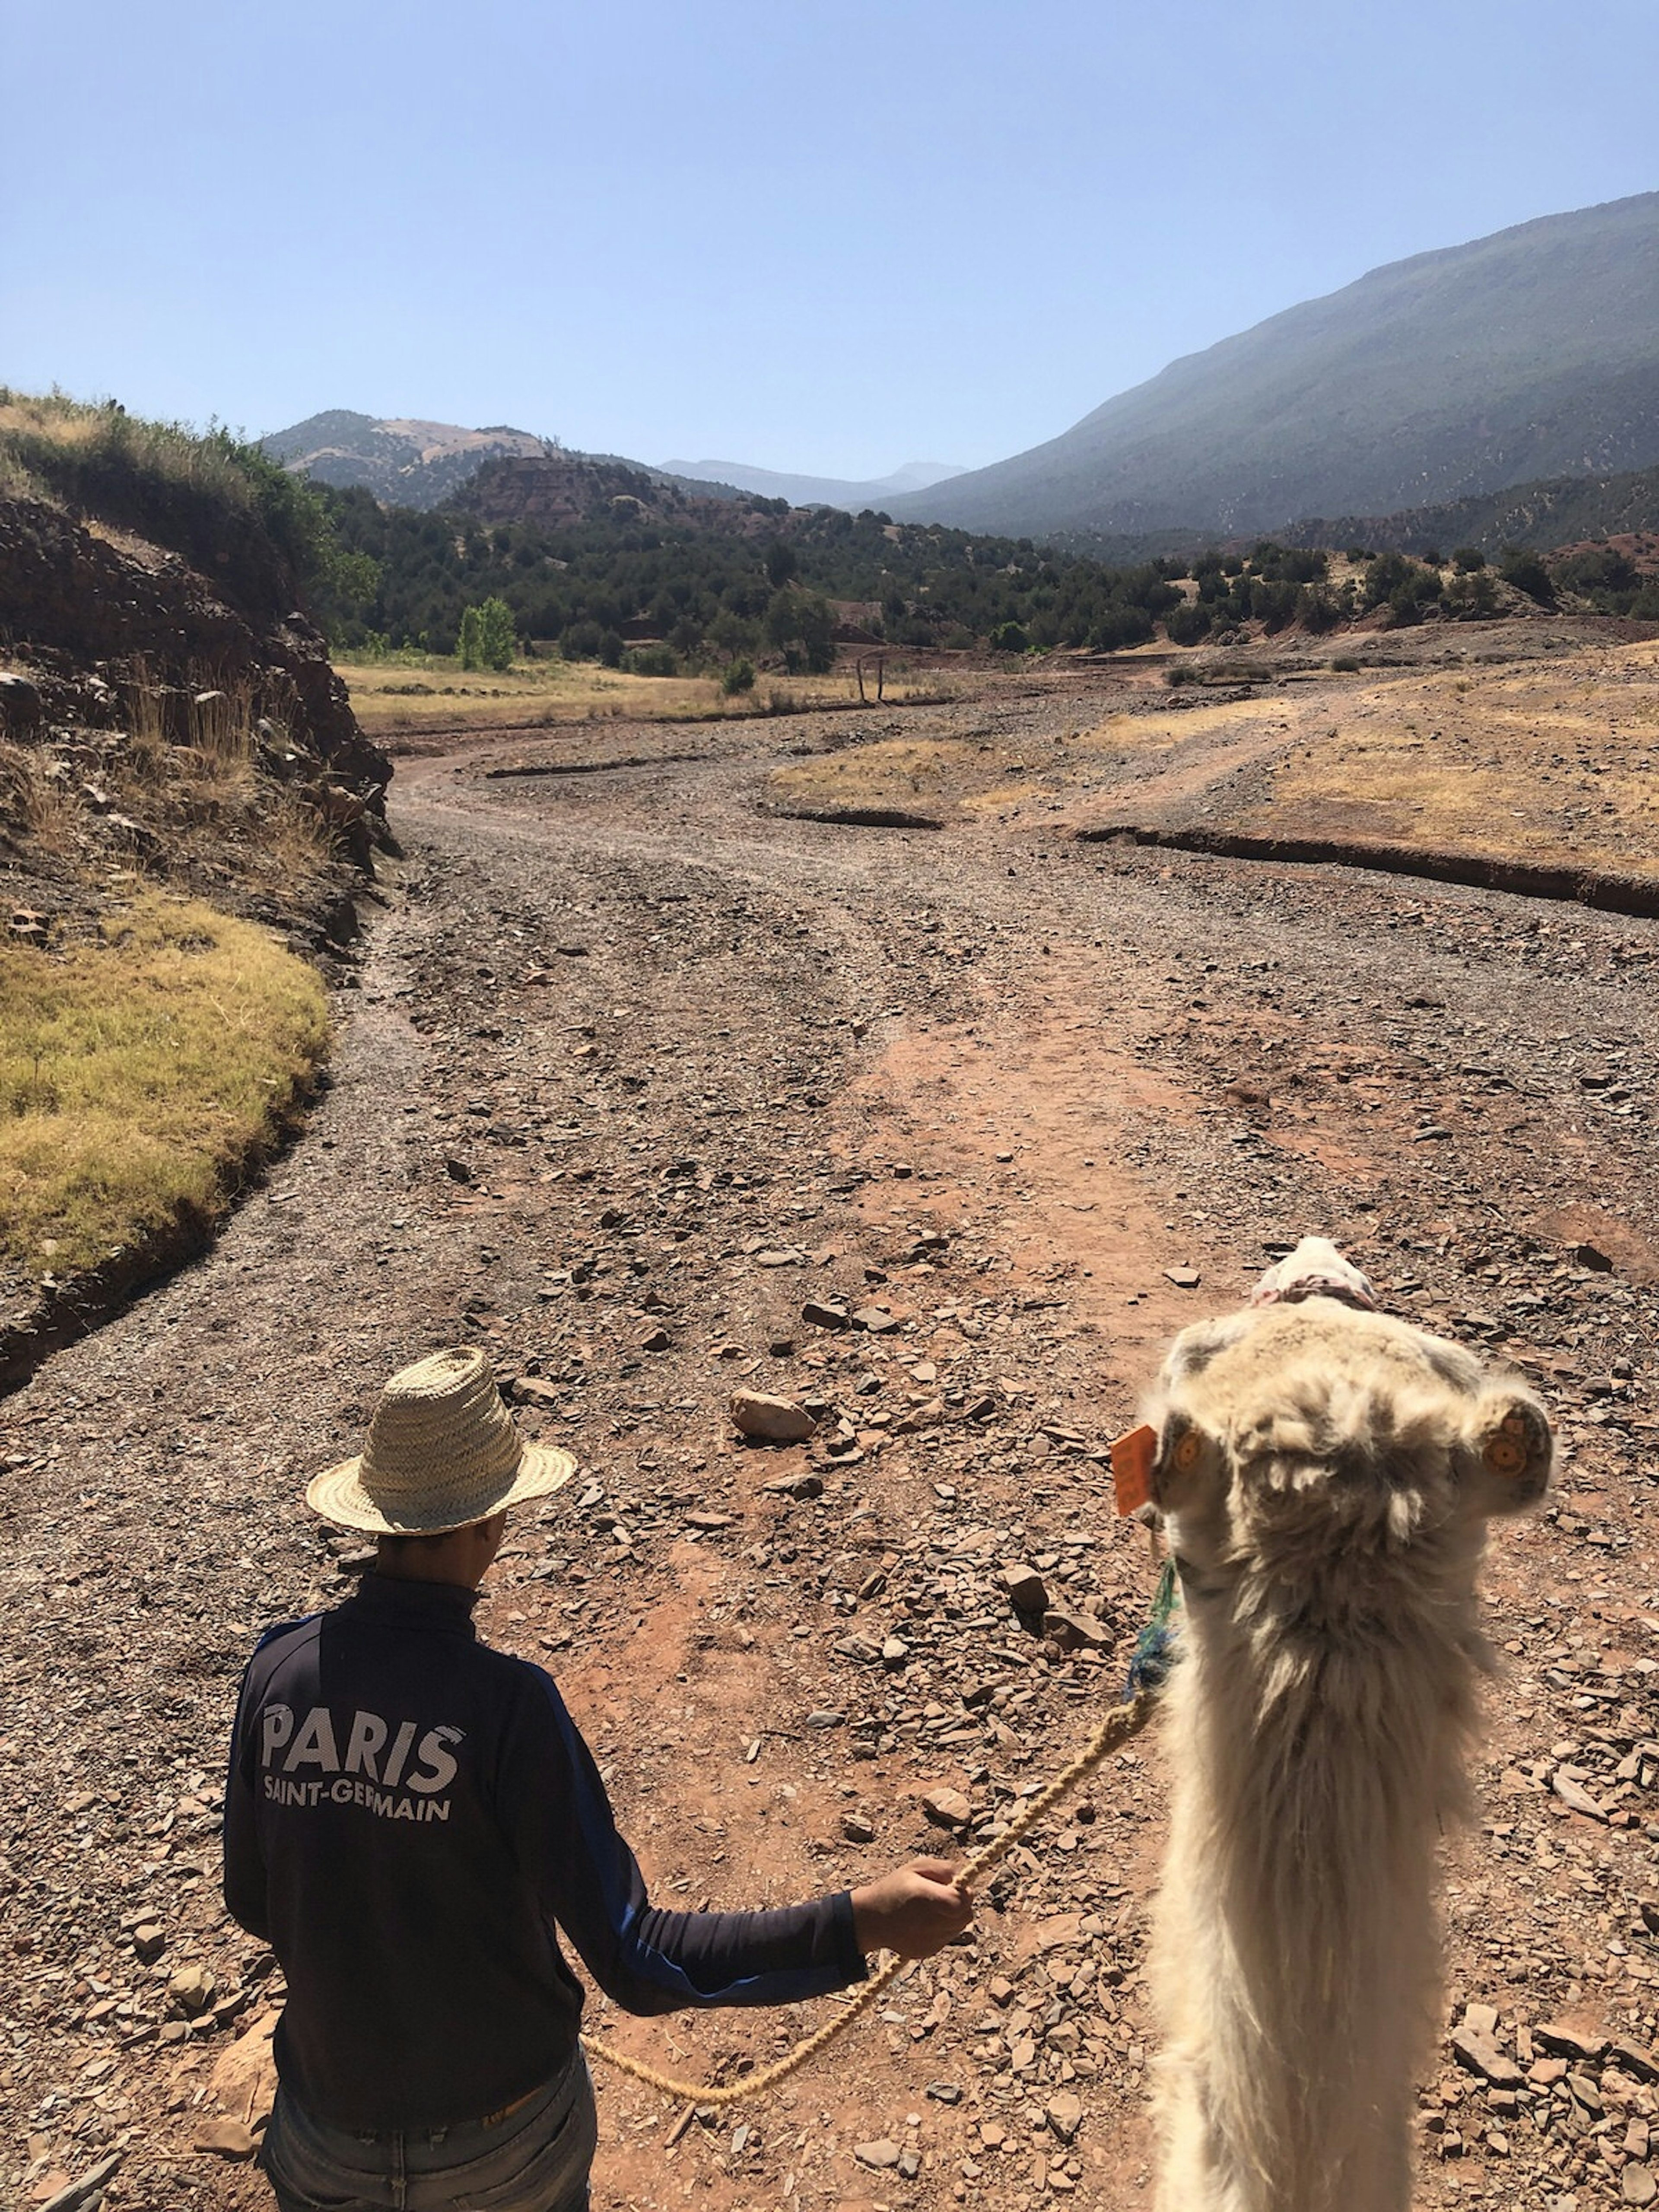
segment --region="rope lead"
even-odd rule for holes
[[[1165,1561],[1150,1616],[1138,1636],[1129,1663],[1125,1700],[1110,1710],[1081,1753],[1013,1816],[1007,1827],[971,1855],[954,1877],[957,1888],[969,1892],[1004,1860],[1030,1829],[1114,1753],[1147,1727],[1175,1657],[1171,1632],[1177,1585],[1173,1561]],[[699,2086],[662,2073],[594,2037],[580,2039],[589,2057],[690,2106],[722,2108],[759,2097],[800,2069],[840,2037],[890,1987],[906,1961],[890,1954],[840,2011],[783,2056],[732,2084]]]

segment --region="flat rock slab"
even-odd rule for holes
[[[874,2170],[891,2170],[898,2166],[902,2154],[900,2145],[890,2139],[884,2138],[854,2145],[854,2155],[860,2163]]]
[[[1521,2069],[1498,2048],[1493,2038],[1466,2022],[1454,2031],[1450,2039],[1453,2051],[1462,2063],[1495,2087],[1504,2088],[1518,2087],[1525,2078]]]
[[[1112,1632],[1104,1622],[1093,1616],[1077,1613],[1068,1608],[1050,1606],[1042,1616],[1043,1634],[1065,1651],[1108,1649],[1114,1640]]]
[[[814,1299],[807,1301],[802,1309],[802,1320],[810,1326],[834,1332],[843,1331],[851,1326],[851,1316],[847,1308],[827,1302]]]

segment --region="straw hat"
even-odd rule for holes
[[[305,1492],[307,1504],[322,1517],[339,1526],[370,1533],[444,1534],[487,1518],[508,1505],[554,1492],[571,1479],[576,1462],[563,1449],[524,1444],[495,1385],[487,1358],[477,1348],[441,1350],[399,1371],[385,1387],[370,1424],[364,1451],[313,1478]]]

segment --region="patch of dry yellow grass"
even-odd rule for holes
[[[1659,872],[1659,651],[1646,646],[1602,647],[1511,667],[1448,669],[1299,701],[1295,723],[1273,773],[1271,801],[1249,811],[1249,824],[1288,832],[1346,834],[1644,873]]]
[[[1096,726],[1079,732],[1074,741],[1079,750],[1106,755],[1163,753],[1211,738],[1222,738],[1269,723],[1286,720],[1285,701],[1275,696],[1231,702],[1146,713],[1114,714]]]
[[[518,663],[506,672],[463,672],[435,659],[425,668],[392,663],[335,662],[337,672],[347,684],[354,710],[368,734],[533,727],[591,720],[697,720],[843,707],[858,699],[856,677],[850,672],[798,678],[761,675],[751,692],[725,696],[716,677],[646,677],[596,664],[553,660]],[[887,680],[884,703],[899,705],[939,697],[952,681],[919,672]],[[874,681],[866,679],[872,702]]]
[[[58,954],[25,946],[0,946],[0,1255],[31,1275],[62,1277],[88,1269],[191,1216],[211,1218],[225,1209],[252,1163],[267,1151],[327,1049],[330,1022],[320,979],[267,930],[196,903],[148,893],[105,923],[100,941]]]
[[[976,754],[973,740],[943,740],[920,738],[876,741],[818,756],[774,772],[769,784],[775,796],[797,804],[902,806],[921,796],[938,795],[948,779],[970,770]]]

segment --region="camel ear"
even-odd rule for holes
[[[1165,1413],[1152,1477],[1152,1497],[1163,1513],[1177,1515],[1196,1510],[1214,1492],[1223,1455],[1219,1443],[1184,1414],[1172,1408]]]
[[[1553,1458],[1553,1437],[1547,1420],[1537,1401],[1512,1390],[1496,1389],[1482,1394],[1467,1433],[1468,1448],[1474,1467],[1475,1492],[1486,1513],[1495,1515],[1520,1513],[1538,1504],[1547,1488]]]

